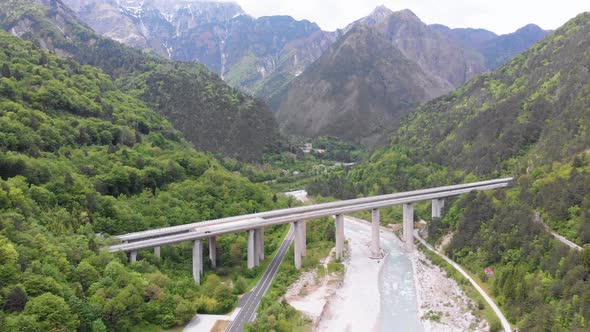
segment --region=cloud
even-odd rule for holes
[[[359,1],[339,0],[236,0],[246,12],[256,17],[271,15],[289,15],[299,19],[306,19],[318,23],[324,30],[333,30],[344,27],[351,22],[367,15],[376,7],[382,4],[393,10],[399,10],[408,8],[414,12],[426,23],[439,23],[454,27],[472,27],[489,29],[497,33],[506,33],[514,31],[523,26],[530,23],[535,23],[546,29],[556,29],[570,19],[582,12],[590,10],[590,0],[563,0],[559,3],[552,1],[526,0],[369,0]]]

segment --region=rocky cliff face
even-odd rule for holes
[[[215,2],[192,0],[133,0],[64,0],[78,14],[80,18],[100,34],[134,47],[138,47],[175,60],[200,62],[217,73],[229,83],[245,91],[259,96],[268,101],[322,54],[336,40],[336,34],[322,31],[317,25],[305,20],[297,21],[287,16],[275,16],[256,19],[249,16],[235,3]]]

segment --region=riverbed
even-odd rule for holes
[[[318,280],[313,272],[305,272],[287,293],[286,299],[292,306],[306,314],[313,322],[313,331],[400,331],[436,332],[459,331],[487,331],[487,324],[472,313],[476,306],[464,293],[455,281],[447,277],[445,272],[430,263],[421,252],[407,253],[404,248],[404,244],[391,231],[381,228],[380,240],[384,256],[380,259],[370,258],[370,225],[366,222],[345,216],[345,235],[347,243],[347,257],[344,262],[346,273],[339,279],[333,275]],[[301,296],[302,285],[306,290]],[[427,316],[439,316],[435,320]]]

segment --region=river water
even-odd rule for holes
[[[419,318],[416,289],[412,264],[408,256],[403,247],[403,243],[392,234],[386,233],[381,233],[381,246],[386,254],[379,277],[380,305],[380,311],[377,324],[377,330],[391,332],[407,332],[411,331],[422,332],[424,331]],[[348,222],[345,227],[347,230],[357,232],[368,238],[370,237],[370,227],[352,222]]]

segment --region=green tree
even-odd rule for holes
[[[26,293],[22,285],[16,285],[9,289],[6,293],[4,297],[4,303],[3,307],[4,311],[9,312],[21,312],[25,307],[28,298]]]
[[[12,74],[10,68],[8,64],[4,63],[1,68],[0,73],[3,77],[7,78],[11,78],[12,76]]]
[[[46,331],[75,331],[79,324],[77,317],[71,311],[64,299],[55,295],[48,293],[42,295],[32,299],[25,306],[24,314],[36,316],[41,327]]]

